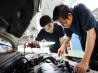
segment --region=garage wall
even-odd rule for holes
[[[52,17],[54,15],[52,15],[54,7],[60,4],[64,3],[65,0],[42,0],[41,8],[40,12],[41,10],[42,15],[46,15],[44,14],[49,15]]]
[[[54,15],[52,15],[54,7],[65,2],[65,0],[42,0],[41,5],[40,9],[39,7],[39,12],[37,13],[36,14],[32,19],[30,25],[27,29],[28,29],[25,33],[28,35],[34,35],[32,36],[36,37],[38,32],[39,32],[41,28],[39,22],[40,17],[44,15],[48,15],[52,17]],[[29,34],[26,32],[29,31]],[[25,35],[24,34],[24,36],[25,36]]]
[[[97,8],[91,12],[93,13],[93,14],[96,20],[98,21],[98,8]]]

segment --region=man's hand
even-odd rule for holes
[[[37,46],[39,42],[37,41],[33,41],[32,43],[28,43],[27,47],[31,47],[32,48]]]
[[[78,64],[74,67],[74,73],[86,73],[87,72],[89,68],[89,64],[84,62],[82,62]]]
[[[61,56],[65,54],[65,47],[63,46],[59,48],[58,51],[58,55]]]
[[[38,41],[34,41],[31,43],[35,46],[36,46],[40,43]]]
[[[67,51],[65,51],[69,44],[69,42],[71,38],[67,36],[66,37],[64,40],[62,45],[61,46],[58,50],[58,55],[60,56],[65,55],[65,52]]]

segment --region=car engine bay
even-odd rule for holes
[[[64,61],[64,59],[59,57],[53,57],[53,54],[44,53],[36,54],[29,54],[25,55],[25,56],[18,52],[13,54],[15,55],[6,59],[10,59],[6,61],[8,62],[5,61],[4,63],[0,64],[0,73],[72,73],[73,71],[73,67],[75,66],[70,65],[68,61]],[[77,59],[77,61],[80,61],[80,59]],[[75,57],[74,60],[76,60]]]

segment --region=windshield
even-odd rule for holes
[[[10,44],[11,43],[6,40],[0,37],[0,54],[5,53],[11,52],[13,49],[12,50],[12,45]]]

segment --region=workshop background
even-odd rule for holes
[[[86,5],[92,12],[94,16],[96,19],[97,21],[98,19],[98,12],[97,14],[98,10],[97,0],[88,0],[90,1],[86,0],[41,0],[41,1],[38,11],[31,21],[30,26],[26,29],[28,29],[24,34],[23,36],[30,36],[34,38],[36,38],[37,35],[41,28],[39,22],[40,17],[44,15],[48,15],[51,16],[52,19],[52,15],[54,7],[58,5],[63,3],[64,4],[68,5],[70,7],[75,7],[73,6],[79,3],[82,3]],[[79,54],[80,52],[80,56],[82,52],[83,53],[80,43],[79,38],[76,34],[73,34],[72,37],[72,39],[70,43],[71,45],[70,44],[71,48],[71,51],[68,52],[71,52],[72,56],[74,54],[78,55],[76,54],[78,53],[72,53],[73,52],[77,52],[77,50]],[[24,40],[27,38],[24,38],[22,42],[26,41],[28,40]],[[73,45],[72,43],[73,41]]]

